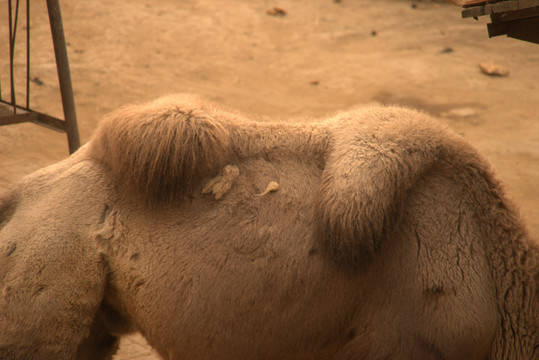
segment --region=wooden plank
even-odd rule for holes
[[[447,2],[452,3],[456,5],[465,7],[474,6],[491,6],[497,9],[497,12],[504,11],[508,11],[529,8],[539,6],[539,0],[446,0]]]
[[[485,6],[476,6],[474,7],[466,8],[462,10],[462,18],[474,17],[476,18],[480,16],[487,15],[486,11],[485,10]]]
[[[447,2],[452,3],[456,5],[465,7],[468,6],[477,5],[486,4],[490,1],[486,0],[446,0]]]
[[[531,17],[519,18],[508,20],[504,17],[503,21],[494,19],[493,23],[487,25],[489,37],[504,35],[521,40],[539,44],[539,26],[539,8],[536,12],[536,16]]]
[[[526,17],[535,16],[536,8],[539,8],[539,0],[513,0],[509,1],[502,1],[495,3],[464,8],[462,11],[462,18],[472,17],[476,17],[484,15],[490,15],[504,13],[513,13],[517,12],[521,13],[525,10],[531,14],[528,16],[518,16],[521,17]]]
[[[523,9],[528,8],[539,6],[539,0],[519,0],[518,3],[519,5],[519,9]]]
[[[492,13],[496,13],[514,11],[519,9],[518,1],[504,1],[502,2],[490,5],[486,5],[485,7],[490,7],[489,12]]]

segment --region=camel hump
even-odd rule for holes
[[[354,266],[367,260],[374,254],[383,238],[395,224],[400,214],[408,192],[420,177],[424,176],[438,161],[448,161],[454,163],[460,161],[476,162],[471,166],[482,166],[477,153],[458,136],[425,114],[408,109],[393,107],[384,108],[376,107],[338,115],[328,121],[332,142],[316,198],[315,211],[316,227],[315,232],[329,252],[336,258],[343,262]]]
[[[127,106],[120,109],[107,116],[100,124],[90,143],[90,154],[109,169],[118,183],[143,196],[148,202],[164,202],[182,198],[200,187],[202,179],[216,174],[223,168],[231,152],[229,132],[224,123],[213,117],[210,106],[198,97],[186,95],[175,95],[161,98],[148,104]]]

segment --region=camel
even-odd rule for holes
[[[0,359],[112,359],[122,335],[139,331],[163,359],[291,359],[478,359],[539,359],[539,250],[488,164],[470,144],[425,113],[398,107],[371,106],[339,112],[327,118],[286,122],[248,117],[192,95],[165,96],[148,104],[126,106],[105,117],[89,142],[69,158],[25,177],[0,197]]]

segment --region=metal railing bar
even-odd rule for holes
[[[31,122],[37,120],[38,116],[37,114],[33,113],[23,113],[25,114],[20,114],[4,116],[0,116],[0,126],[6,125],[19,124],[17,123]]]
[[[27,67],[26,76],[26,107],[29,108],[30,104],[30,0],[26,0],[26,22],[27,28],[26,35],[26,63]]]
[[[20,0],[8,0],[9,22],[9,61],[10,101],[3,99],[0,78],[0,104],[4,104],[11,108],[11,115],[0,116],[0,125],[4,125],[31,122],[57,131],[66,133],[70,153],[74,152],[79,148],[80,144],[72,86],[60,8],[58,0],[46,0],[56,61],[56,65],[65,121],[30,109],[30,86],[31,79],[30,42],[31,38],[30,27],[30,0],[26,0],[26,102],[26,106],[19,105],[16,100],[15,77],[14,65],[17,29],[19,24],[19,13],[21,9]],[[24,112],[18,114],[18,110]]]
[[[9,43],[10,59],[9,57],[10,65],[10,91],[11,103],[16,104],[15,97],[14,85],[13,62],[14,58],[13,37],[13,27],[12,4],[12,0],[8,0],[8,8],[9,14],[8,18],[9,24]],[[13,108],[13,113],[16,114],[16,108]]]
[[[47,0],[47,5],[56,60],[57,66],[60,89],[66,127],[65,127],[68,139],[68,145],[70,153],[75,152],[80,146],[80,142],[73,94],[72,85],[68,60],[62,20],[59,2],[58,0]]]
[[[5,101],[7,100],[0,99],[0,103],[4,104],[10,107],[17,107],[15,108],[25,111],[32,112],[35,110],[30,109],[30,108],[15,104],[14,104],[9,101]]]
[[[20,114],[16,114],[10,115],[0,116],[0,126],[3,125],[15,124],[25,122],[31,122],[59,132],[67,133],[66,126],[66,121],[50,116],[46,114],[23,108],[24,107],[17,106],[17,108],[26,111],[30,111]],[[5,100],[1,102],[6,103]]]

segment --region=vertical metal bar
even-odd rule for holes
[[[67,134],[70,154],[74,152],[80,147],[80,142],[77,123],[75,107],[70,73],[66,47],[59,3],[58,0],[47,0],[47,4],[55,54],[61,94]]]
[[[14,80],[13,67],[14,53],[13,30],[12,7],[12,1],[8,0],[9,20],[9,35],[10,67],[10,88],[11,104],[15,105],[15,97]],[[16,108],[17,107],[13,106],[13,113],[16,114]]]
[[[11,65],[12,63],[11,70],[11,76],[13,84],[13,93],[12,91],[13,100],[12,102],[14,106],[13,109],[14,114],[15,114],[17,110],[16,105],[16,91],[14,81],[15,81],[14,70],[14,64],[15,46],[17,30],[18,26],[19,12],[19,4],[20,0],[17,0],[16,3],[15,10],[15,14],[13,26],[12,38],[12,42]]]
[[[26,82],[26,108],[29,108],[30,94],[30,4],[30,0],[26,0],[26,23],[27,27],[26,38],[26,63],[27,67]]]

